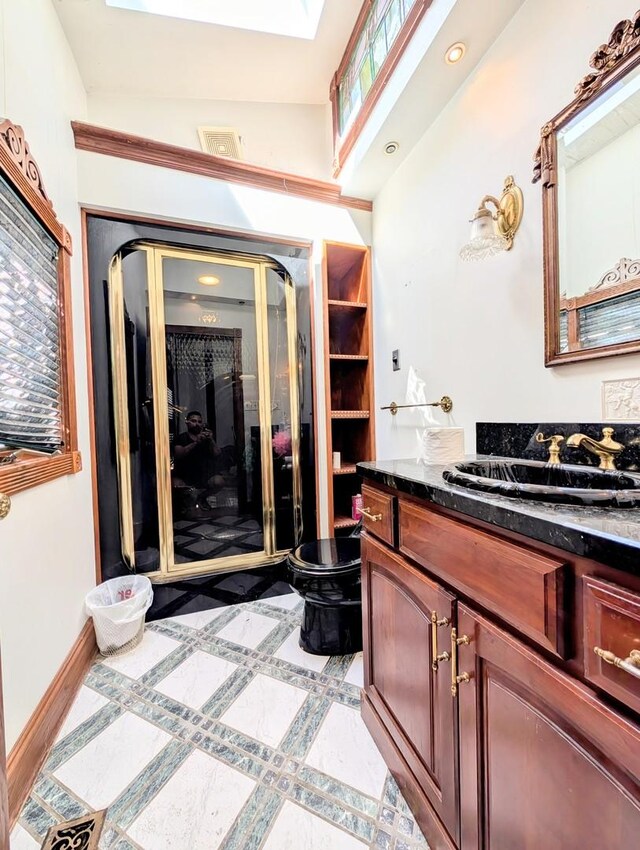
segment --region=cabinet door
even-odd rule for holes
[[[457,834],[457,764],[455,743],[456,707],[450,692],[450,664],[444,661],[434,670],[432,644],[432,612],[449,623],[436,627],[437,654],[450,651],[450,624],[453,613],[453,597],[411,565],[370,538],[363,538],[362,566],[363,570],[363,609],[365,658],[365,693],[436,813],[453,838]]]
[[[590,848],[621,850],[637,846],[640,834],[640,730],[637,724],[612,711],[588,688],[553,667],[534,652],[460,603],[458,607],[458,635],[470,637],[469,645],[461,645],[458,652],[459,674],[467,673],[470,680],[459,685],[461,850],[584,850]]]

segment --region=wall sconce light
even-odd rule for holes
[[[460,256],[463,261],[481,260],[502,251],[507,251],[511,249],[514,237],[522,220],[523,210],[523,194],[511,175],[505,179],[503,192],[499,200],[495,196],[488,195],[483,198],[472,220],[471,239],[460,251]],[[491,212],[486,206],[490,202],[497,211]]]

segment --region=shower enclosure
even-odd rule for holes
[[[300,413],[305,364],[296,320],[296,291],[290,275],[282,265],[269,257],[141,240],[129,243],[111,257],[106,284],[112,414],[121,556],[125,565],[160,582],[275,563],[303,537],[301,440],[308,438],[309,427],[302,427]]]

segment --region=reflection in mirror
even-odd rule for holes
[[[600,45],[590,57],[588,73],[577,84],[573,100],[542,127],[540,143],[535,158],[533,182],[541,181],[543,193],[543,223],[545,302],[545,364],[549,366],[585,359],[640,351],[640,230],[637,225],[640,198],[640,10],[631,19],[617,22],[606,43]]]
[[[632,341],[640,336],[640,232],[636,224],[640,198],[640,70],[635,69],[581,111],[557,133],[558,168],[559,312],[559,353],[569,352]]]

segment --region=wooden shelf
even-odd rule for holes
[[[327,303],[331,307],[339,309],[343,309],[366,310],[369,305],[365,302],[345,301],[343,300],[329,299]]]
[[[333,361],[348,361],[367,362],[369,359],[369,355],[362,355],[340,354],[330,354],[329,359]]]
[[[325,356],[324,360],[327,419],[327,469],[329,528],[336,531],[353,528],[358,523],[351,519],[353,497],[359,493],[361,485],[356,466],[357,462],[375,459],[372,334],[371,287],[371,264],[370,251],[366,246],[324,242],[323,287]],[[332,469],[332,452],[340,452],[342,464],[339,469]]]
[[[370,411],[350,410],[338,410],[334,411],[331,411],[331,419],[369,419],[371,415]]]
[[[354,527],[358,524],[359,520],[355,520],[350,517],[344,516],[336,515],[333,523],[334,529],[344,529]]]
[[[356,464],[346,464],[348,465],[343,465],[338,469],[332,469],[333,474],[334,476],[339,475],[348,475],[356,473]]]

